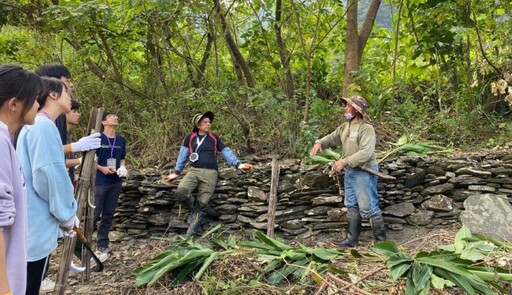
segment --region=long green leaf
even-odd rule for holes
[[[413,282],[417,290],[423,290],[427,285],[430,281],[433,270],[432,267],[421,263],[420,263],[415,262],[413,267],[412,270],[412,276]]]
[[[371,250],[378,254],[383,255],[389,258],[390,257],[394,254],[400,252],[400,251],[395,243],[391,241],[382,241],[384,242],[380,242],[372,247]]]
[[[463,275],[458,274],[444,270],[445,269],[436,268],[435,267],[434,272],[441,277],[446,279],[454,283],[470,295],[474,295],[477,293],[476,292],[467,279],[465,279]]]
[[[390,279],[392,282],[396,282],[400,277],[410,269],[412,265],[409,263],[404,263],[402,264],[396,265],[392,268],[390,270]]]
[[[273,239],[262,233],[263,232],[256,231],[255,234],[256,237],[263,242],[264,242],[273,247],[277,250],[279,250],[281,251],[293,249],[294,248],[290,246],[275,239]]]
[[[431,276],[431,283],[434,288],[439,290],[441,291],[443,290],[445,286],[451,287],[455,285],[454,283],[450,281],[440,277],[433,273]]]
[[[203,264],[197,273],[196,272],[195,278],[199,280],[203,274],[213,261],[219,257],[220,253],[218,252],[214,252],[210,254],[210,255],[203,263]]]
[[[182,267],[181,268],[177,276],[173,279],[172,283],[173,285],[177,285],[183,282],[185,279],[192,271],[194,269],[199,265],[199,261],[193,261],[187,264]]]

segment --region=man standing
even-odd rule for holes
[[[340,241],[335,241],[334,244],[344,247],[353,247],[358,245],[358,240],[361,230],[362,218],[369,219],[376,241],[386,241],[385,229],[381,211],[379,207],[379,199],[377,189],[377,176],[364,171],[358,168],[365,167],[378,171],[378,166],[375,153],[376,136],[373,126],[367,122],[369,118],[366,112],[368,105],[365,99],[359,96],[354,96],[350,98],[343,98],[345,103],[344,116],[348,121],[339,126],[334,132],[316,141],[310,152],[311,157],[315,155],[323,148],[329,148],[341,145],[343,149],[343,157],[334,163],[332,169],[336,172],[345,171],[344,182],[345,198],[344,203],[348,210],[348,224],[346,238]]]
[[[114,213],[117,206],[122,184],[121,177],[127,177],[128,173],[125,165],[126,143],[125,138],[117,134],[116,131],[118,124],[118,116],[110,112],[105,112],[102,119],[103,131],[101,135],[101,147],[95,152],[98,158],[95,193],[95,203],[94,220],[95,224],[100,221],[98,228],[97,241],[98,252],[110,254],[109,241],[109,234]]]
[[[196,232],[201,224],[203,218],[206,214],[207,205],[214,192],[217,183],[218,171],[217,155],[219,152],[230,165],[239,169],[248,170],[254,166],[247,164],[242,164],[229,147],[225,146],[219,137],[210,131],[212,122],[214,118],[214,113],[209,111],[203,114],[196,114],[193,118],[192,122],[194,127],[191,134],[187,135],[184,140],[180,150],[174,172],[172,172],[166,177],[166,181],[172,181],[177,178],[184,168],[188,159],[191,163],[191,168],[179,184],[176,193],[180,201],[191,211],[188,219],[189,227],[186,233],[187,238],[193,236]],[[197,200],[190,194],[197,189]]]

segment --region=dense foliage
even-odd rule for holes
[[[510,110],[506,100],[512,101],[510,56],[512,52],[512,5],[509,1],[443,0],[391,0],[381,5],[381,12],[362,53],[360,68],[347,74],[344,70],[347,27],[351,20],[345,17],[351,1],[320,0],[316,1],[283,0],[205,1],[130,0],[48,0],[28,1],[0,0],[0,62],[18,63],[32,69],[45,62],[61,61],[71,69],[76,86],[74,95],[82,104],[83,117],[87,118],[89,106],[102,106],[120,115],[122,133],[128,138],[131,164],[143,166],[173,159],[183,138],[191,129],[191,118],[195,113],[211,110],[216,113],[214,128],[224,141],[242,155],[251,152],[269,152],[289,156],[302,156],[310,147],[314,139],[334,129],[340,123],[340,97],[346,86],[352,94],[364,95],[370,102],[370,111],[380,137],[381,151],[404,134],[419,140],[431,140],[459,148],[494,146],[504,143],[512,133],[512,127],[507,120]],[[380,0],[369,0],[359,3],[359,23],[361,28],[367,9]],[[354,79],[351,85],[342,85],[347,75]]]

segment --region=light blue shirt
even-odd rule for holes
[[[77,204],[74,198],[73,188],[65,166],[65,160],[63,148],[59,133],[54,122],[42,115],[37,115],[34,125],[25,126],[19,134],[16,151],[24,174],[27,192],[28,218],[28,261],[35,261],[45,258],[56,248],[60,230],[59,223],[69,221],[76,216]]]

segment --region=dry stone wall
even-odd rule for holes
[[[397,180],[379,181],[378,189],[385,221],[389,229],[401,230],[405,224],[429,227],[448,225],[458,221],[465,199],[472,195],[484,194],[503,196],[512,204],[512,155],[503,152],[484,155],[468,155],[452,158],[431,158],[401,157],[389,160],[381,164],[381,171],[396,176]],[[346,209],[343,205],[343,181],[329,176],[325,166],[301,166],[297,160],[281,160],[275,232],[285,238],[306,238],[322,232],[343,232],[346,222]],[[155,172],[132,171],[130,177],[124,183],[113,225],[115,229],[125,231],[130,235],[147,235],[153,233],[176,232],[183,233],[187,227],[186,220],[188,212],[179,206],[175,192],[178,181],[168,185],[162,181],[168,170]],[[229,228],[249,228],[266,230],[267,225],[268,197],[270,189],[271,160],[252,158],[255,168],[247,173],[230,168],[222,168],[214,195],[210,202],[206,227],[212,224],[222,223]]]

